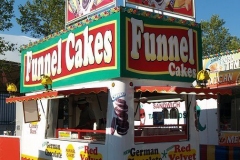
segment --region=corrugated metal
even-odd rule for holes
[[[14,103],[6,103],[6,98],[10,97],[9,96],[9,94],[0,93],[0,134],[4,134],[3,133],[4,130],[9,130],[13,132],[11,133],[13,133],[15,129],[15,125],[16,109],[16,104]]]

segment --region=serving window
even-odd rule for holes
[[[238,94],[234,95],[236,96],[225,95],[221,95],[219,98],[220,103],[219,104],[220,118],[219,116],[220,124],[220,129],[223,131],[240,131],[240,120],[239,116],[240,112],[240,95]]]
[[[135,110],[134,135],[134,139],[135,143],[143,142],[144,143],[170,142],[187,140],[188,136],[187,128],[188,124],[187,108],[187,95],[179,94],[167,94],[152,92],[153,93],[147,92],[142,93],[135,93],[135,100],[134,105]]]
[[[107,111],[108,93],[102,92],[98,93],[94,93],[74,95],[69,95],[68,97],[52,99],[50,101],[48,119],[48,124],[54,126],[50,126],[47,133],[51,133],[54,129],[54,134],[47,134],[47,138],[56,138],[63,139],[81,140],[96,141],[105,142],[105,138],[106,122]],[[81,129],[75,128],[78,126],[80,119],[81,111],[77,105],[77,101],[80,99],[84,99],[88,102],[89,108],[91,108],[95,116],[96,120],[92,128],[85,129]]]

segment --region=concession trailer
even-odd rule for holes
[[[210,68],[210,79],[207,86],[212,89],[216,88],[219,89],[228,89],[232,91],[232,95],[219,95],[217,98],[198,100],[197,101],[199,116],[200,128],[199,132],[200,142],[200,150],[202,159],[211,159],[238,160],[240,156],[240,132],[239,134],[240,126],[240,121],[239,117],[240,109],[239,107],[240,103],[239,81],[240,55],[240,50],[232,50],[208,56],[203,56],[203,68]]]
[[[0,148],[1,152],[0,159],[45,160],[69,159],[73,160],[161,160],[165,159],[176,160],[200,160],[199,141],[199,117],[196,110],[196,100],[215,97],[221,94],[231,94],[231,90],[221,89],[193,88],[192,84],[198,72],[202,67],[201,29],[199,24],[194,22],[194,0],[189,4],[185,2],[181,5],[179,0],[173,1],[163,1],[162,5],[155,1],[139,1],[130,0],[125,3],[118,1],[95,1],[89,5],[84,1],[69,0],[66,4],[66,29],[60,31],[35,42],[22,47],[20,90],[25,96],[13,96],[6,99],[6,103],[16,103],[17,111],[16,124],[16,136],[0,136]],[[94,112],[97,120],[92,129],[75,129],[79,121],[80,110],[76,107],[75,102],[81,98],[85,98]]]

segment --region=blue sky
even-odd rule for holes
[[[226,22],[224,27],[228,28],[229,29],[229,33],[233,36],[238,36],[236,37],[240,38],[240,12],[239,8],[240,4],[240,0],[195,0],[196,12],[196,22],[200,22],[202,20],[210,20],[211,16],[215,14],[219,15],[222,20],[223,18],[225,22]],[[31,36],[28,34],[22,33],[21,30],[20,26],[17,24],[15,19],[13,19],[13,21],[14,27],[9,30],[10,31],[0,32],[0,33],[16,35],[20,35]],[[27,0],[15,0],[15,11],[16,17],[19,17],[19,14],[17,6],[20,4],[25,4]]]
[[[240,0],[195,0],[196,12],[196,21],[199,22],[202,20],[210,20],[211,16],[214,14],[220,15],[218,16],[225,21],[225,23],[224,27],[228,28],[229,29],[229,33],[233,36],[238,36],[236,37],[240,38],[240,12],[239,8],[240,4]]]

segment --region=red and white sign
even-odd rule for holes
[[[225,132],[221,132],[220,136],[219,137],[219,145],[226,146],[238,146],[239,148],[240,144],[240,134],[238,133]]]
[[[140,19],[131,18],[127,23],[128,31],[127,36],[127,48],[128,56],[127,69],[131,71],[146,74],[169,74],[172,76],[192,78],[196,78],[198,62],[198,58],[197,33],[193,29],[186,27],[173,26],[165,25],[156,25],[144,23],[144,21]]]
[[[115,47],[116,39],[116,21],[112,21],[104,25],[102,24],[93,28],[89,28],[87,25],[81,32],[74,33],[70,32],[65,40],[59,37],[58,43],[52,44],[46,43],[50,46],[45,47],[41,50],[35,51],[30,50],[25,54],[24,59],[24,85],[33,85],[38,83],[41,78],[41,74],[49,75],[55,79],[62,78],[65,76],[68,76],[72,74],[80,74],[85,72],[90,72],[97,69],[116,66],[115,58],[116,54]]]

